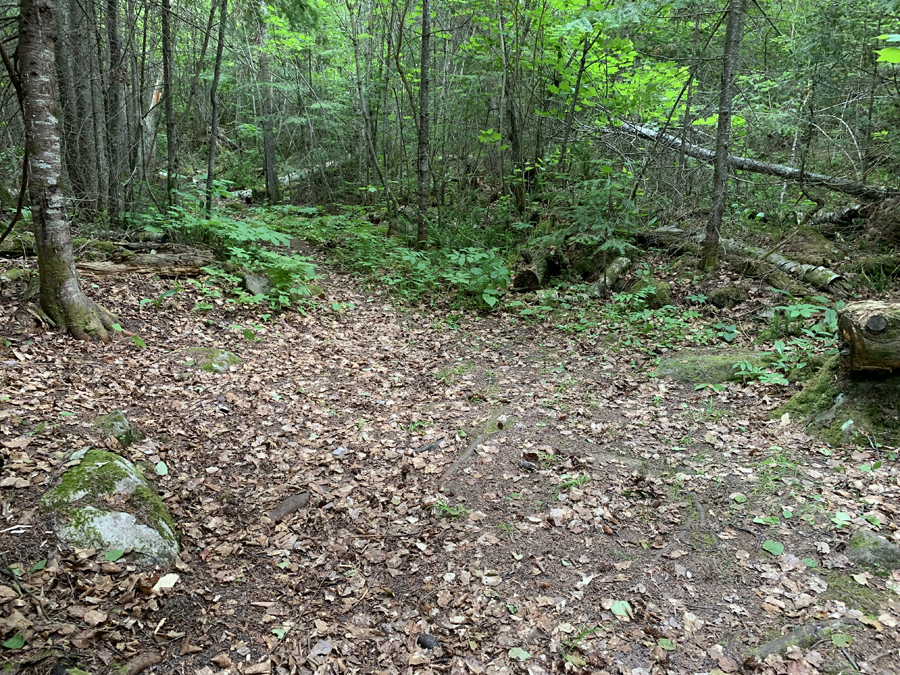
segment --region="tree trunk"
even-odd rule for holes
[[[206,198],[206,217],[211,219],[212,205],[212,190],[215,165],[215,160],[218,132],[218,123],[219,103],[217,95],[217,89],[220,76],[226,28],[227,0],[222,0],[220,11],[220,24],[213,79],[210,90],[211,114],[212,119],[211,123],[210,142],[207,171]]]
[[[72,130],[74,135],[69,145],[70,149],[75,146],[75,153],[78,159],[77,180],[80,190],[75,194],[83,211],[90,215],[99,209],[98,149],[94,136],[93,87],[91,83],[91,51],[88,32],[85,25],[87,18],[79,2],[70,2],[68,19],[73,68],[80,67],[78,85],[74,87],[76,97],[74,102],[76,127]],[[70,168],[70,177],[75,174]]]
[[[731,127],[732,107],[735,89],[735,81],[742,43],[744,14],[746,0],[729,0],[729,14],[727,22],[718,118],[714,167],[712,205],[700,256],[700,268],[707,271],[715,269],[718,264],[719,241],[727,194],[729,143]]]
[[[267,198],[270,205],[278,204],[280,200],[280,193],[276,167],[270,84],[269,57],[267,52],[268,32],[267,18],[268,14],[267,4],[264,0],[259,4],[260,20],[259,81],[262,89],[261,103],[263,140],[264,148],[264,168]]]
[[[110,221],[114,223],[120,219],[123,202],[123,169],[126,157],[126,139],[127,121],[125,116],[124,75],[124,64],[119,27],[118,0],[105,0],[108,53],[109,57],[108,86],[108,102],[107,119],[108,123],[109,181],[108,213]]]
[[[166,174],[166,204],[169,208],[174,205],[174,189],[176,177],[178,170],[178,159],[175,116],[174,109],[173,74],[173,49],[171,23],[171,0],[163,0],[162,13],[162,40],[164,104],[166,120],[167,157]]]
[[[418,201],[417,224],[417,246],[422,249],[427,244],[428,232],[427,212],[430,194],[430,177],[429,164],[430,158],[429,133],[430,47],[430,34],[431,30],[430,19],[430,0],[422,0],[422,9],[420,67],[419,113],[417,161],[418,161]]]
[[[20,27],[18,48],[24,101],[25,135],[30,157],[29,174],[29,192],[33,215],[33,226],[38,256],[41,306],[45,313],[60,327],[79,339],[95,337],[108,342],[115,318],[86,296],[82,290],[75,270],[70,231],[64,208],[64,195],[59,185],[60,167],[60,132],[56,112],[56,85],[54,75],[54,43],[56,39],[55,8],[53,0],[20,0]]]
[[[838,333],[840,340],[840,365],[843,370],[862,372],[887,372],[900,369],[900,304],[875,301],[862,301],[847,304],[838,314]]]

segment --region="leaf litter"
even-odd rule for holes
[[[897,664],[900,572],[857,570],[844,552],[852,528],[898,531],[896,462],[884,460],[888,448],[822,448],[794,425],[769,418],[784,394],[759,382],[703,390],[649,377],[650,357],[538,323],[464,315],[450,325],[439,312],[394,308],[380,292],[338,274],[322,282],[326,295],[319,307],[267,318],[260,309],[192,311],[203,295],[185,288],[159,305],[139,301],[172,290],[173,282],[141,278],[90,280],[89,285],[141,340],[85,345],[43,330],[13,301],[1,305],[0,437],[6,460],[0,479],[0,640],[0,657],[14,673],[51,656],[88,672],[299,673],[671,673],[704,672],[819,673],[849,668],[875,673]],[[138,566],[127,551],[59,550],[38,507],[39,497],[89,447],[106,447],[139,462],[178,522],[183,549],[172,571]],[[93,424],[98,417],[121,408],[146,439],[123,450]],[[231,350],[242,360],[220,374],[193,368],[191,347]],[[794,630],[814,639],[780,644]]]

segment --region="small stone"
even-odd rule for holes
[[[431,635],[426,633],[420,633],[417,639],[417,645],[424,649],[433,649],[439,646],[439,642]]]
[[[268,277],[262,275],[250,274],[245,274],[242,279],[242,286],[250,295],[266,295],[271,289],[271,283]]]
[[[517,463],[519,467],[528,471],[535,471],[539,468],[535,463],[525,460],[521,460]]]
[[[348,447],[341,446],[332,451],[332,455],[337,458],[343,457],[349,453]]]
[[[122,447],[127,447],[133,443],[142,439],[142,435],[132,424],[121,410],[116,410],[101,418],[98,425],[107,435],[116,439]]]

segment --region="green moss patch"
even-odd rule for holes
[[[207,372],[213,372],[217,373],[226,372],[231,367],[239,364],[243,361],[236,355],[229,351],[212,348],[198,347],[188,348],[189,361],[188,365],[195,367]]]
[[[114,453],[93,449],[86,453],[81,463],[65,472],[59,485],[46,493],[41,499],[41,507],[49,516],[56,534],[64,543],[77,548],[95,548],[102,551],[117,549],[134,551],[147,561],[170,564],[179,549],[174,521],[154,489],[132,463]]]
[[[879,441],[894,442],[900,435],[900,375],[856,377],[839,373],[835,355],[826,363],[801,391],[773,413],[779,417],[787,413],[795,420],[804,422],[810,431],[824,441],[834,445],[849,443],[868,443],[869,437]]]
[[[126,447],[142,439],[143,435],[133,426],[122,411],[116,410],[100,419],[98,426],[105,434],[114,438],[124,447]]]
[[[667,358],[662,359],[654,375],[668,377],[680,382],[692,384],[714,384],[730,381],[738,381],[742,378],[735,374],[734,365],[740,362],[748,362],[759,368],[767,368],[774,360],[774,355],[770,353],[756,352],[748,350],[736,350],[725,353],[689,353],[681,352]]]

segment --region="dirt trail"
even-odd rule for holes
[[[358,287],[348,276],[331,275],[319,308],[264,319],[263,309],[191,311],[207,299],[193,287],[151,304],[172,282],[97,278],[95,292],[145,344],[81,345],[35,328],[5,288],[0,308],[0,330],[10,344],[0,349],[0,437],[11,455],[0,477],[0,548],[8,564],[26,572],[45,558],[46,568],[23,575],[24,586],[44,601],[45,619],[31,597],[0,596],[8,619],[0,619],[3,640],[23,629],[28,649],[0,651],[5,662],[31,661],[50,653],[95,674],[157,654],[164,658],[151,672],[331,673],[662,673],[737,672],[752,650],[801,625],[840,620],[849,644],[825,636],[761,664],[759,672],[838,672],[853,663],[864,672],[897,672],[900,604],[887,575],[860,576],[841,550],[849,535],[835,527],[835,513],[844,511],[857,527],[867,523],[859,516],[876,514],[885,533],[898,529],[896,462],[868,471],[877,451],[825,451],[795,426],[768,419],[781,393],[757,384],[704,391],[651,377],[646,356],[613,350],[607,343],[501,317],[463,316],[458,322],[428,311],[401,312],[375,291]],[[123,561],[110,565],[84,552],[56,551],[36,504],[70,452],[86,446],[112,447],[91,424],[99,415],[121,408],[148,439],[121,452],[136,460],[167,463],[169,475],[152,477],[182,529],[181,580],[170,595],[148,595],[155,573]],[[243,361],[225,374],[192,369],[186,349],[199,346],[233,350]],[[284,499],[308,490],[310,505],[276,523],[268,516]],[[471,447],[471,455],[443,482],[443,474]],[[84,620],[90,608],[105,616],[98,624]]]

